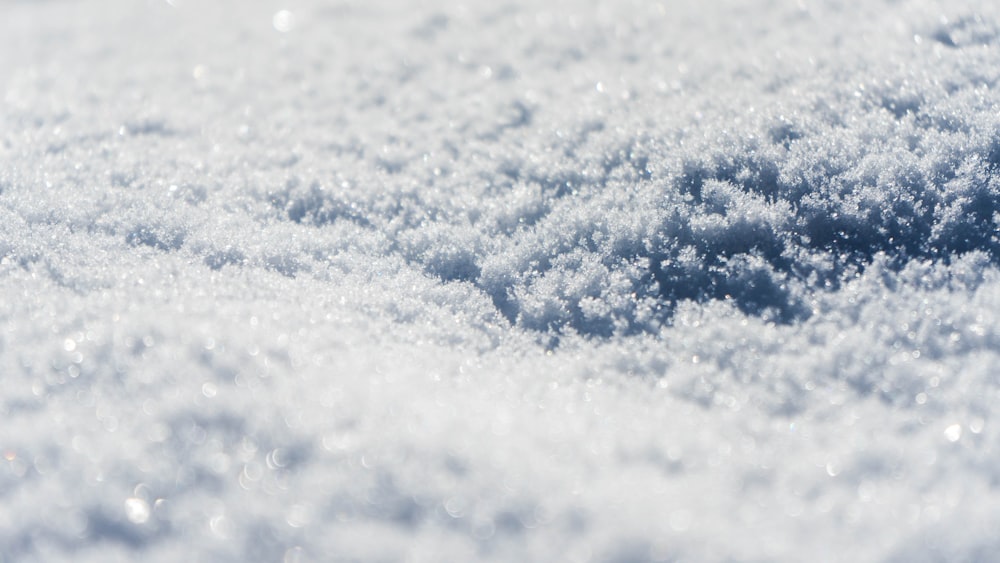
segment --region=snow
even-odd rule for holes
[[[999,557],[998,431],[990,410],[1000,394],[1000,232],[1000,9],[984,1],[683,1],[516,0],[509,2],[255,0],[241,1],[10,0],[0,24],[0,561],[834,561],[988,561]]]

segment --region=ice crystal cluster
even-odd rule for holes
[[[41,561],[988,561],[1000,558],[1000,425],[992,413],[1000,387],[1000,9],[985,0],[548,0],[507,2],[256,0],[11,0],[0,6],[0,561]]]

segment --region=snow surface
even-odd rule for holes
[[[508,2],[243,0],[2,0],[0,12],[0,561],[986,561],[1000,559],[1000,428],[990,410],[1000,396],[1000,92],[1000,9],[989,1],[871,0],[513,0]]]

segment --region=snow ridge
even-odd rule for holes
[[[911,56],[939,53],[942,78],[926,79],[898,69],[875,81],[867,72],[843,80],[850,85],[774,103],[743,117],[724,109],[715,122],[663,126],[651,120],[635,130],[594,119],[548,135],[527,127],[541,110],[516,103],[511,122],[486,135],[490,149],[503,155],[477,187],[487,206],[466,211],[461,203],[423,201],[418,195],[368,202],[330,194],[320,183],[280,193],[274,203],[292,220],[322,226],[342,219],[390,236],[387,249],[443,281],[467,281],[488,294],[501,314],[514,325],[559,335],[568,331],[597,337],[659,330],[680,301],[731,300],[742,312],[785,323],[808,319],[818,292],[833,291],[862,272],[876,256],[887,256],[897,271],[913,260],[949,262],[968,252],[981,252],[994,264],[997,258],[998,168],[1000,164],[1000,137],[993,99],[983,95],[997,80],[975,62],[998,35],[981,17],[967,17],[934,29],[928,44],[912,46]],[[538,146],[547,154],[561,154],[559,164],[537,162],[518,146]],[[467,148],[451,147],[454,168],[476,160]],[[459,190],[448,179],[428,178],[428,190]],[[656,116],[669,99],[643,103]],[[769,98],[800,87],[793,83],[779,87]],[[938,47],[959,48],[959,42],[970,49],[942,53]],[[407,164],[400,163],[384,169],[395,175]],[[452,177],[470,177],[453,168]]]

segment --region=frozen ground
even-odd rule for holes
[[[1000,557],[1000,424],[991,411],[1000,396],[1000,12],[992,2],[752,0],[345,1],[0,0],[0,536],[0,561],[990,561]]]

